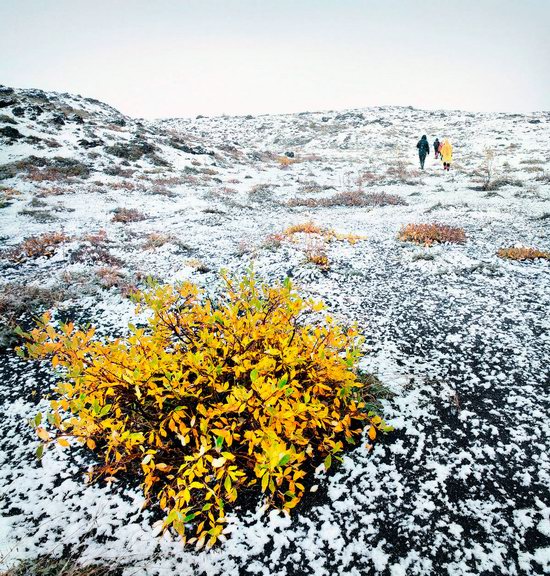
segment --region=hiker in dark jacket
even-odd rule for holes
[[[423,135],[421,139],[417,142],[417,147],[419,151],[419,156],[421,169],[424,169],[424,165],[426,157],[430,152],[429,145],[426,135]]]
[[[440,142],[438,138],[436,138],[433,144],[435,159],[438,159],[440,153],[439,152]]]

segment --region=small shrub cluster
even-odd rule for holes
[[[128,223],[142,221],[148,217],[146,215],[136,209],[121,208],[117,208],[114,215],[112,219],[113,222]]]
[[[188,282],[178,287],[158,286],[136,296],[141,307],[150,310],[147,328],[130,327],[130,336],[105,342],[94,337],[94,329],[78,330],[70,323],[55,331],[47,314],[31,333],[21,333],[28,343],[19,353],[35,359],[48,357],[62,374],[46,419],[39,413],[32,423],[44,446],[52,442],[68,447],[71,438],[97,452],[103,462],[93,476],[127,471],[140,474],[147,499],[157,501],[166,514],[164,528],[171,527],[190,543],[212,545],[223,536],[227,509],[247,487],[259,487],[271,504],[290,511],[304,495],[304,480],[321,462],[328,469],[348,445],[355,443],[365,426],[372,441],[380,431],[389,430],[380,416],[368,408],[372,399],[367,382],[356,372],[360,341],[355,328],[342,329],[328,315],[321,324],[306,324],[303,316],[323,311],[323,305],[296,295],[289,281],[277,286],[259,286],[251,274],[238,283],[225,277],[227,292],[214,301]]]
[[[123,260],[115,256],[108,250],[100,245],[89,244],[80,246],[71,253],[69,259],[71,263],[97,264],[101,264],[114,267],[119,267],[124,264]]]
[[[351,244],[354,244],[361,240],[365,240],[365,237],[359,235],[338,233],[331,229],[321,227],[311,221],[300,223],[301,224],[292,225],[286,228],[282,234],[282,238],[286,238],[294,242],[296,234],[319,235],[325,242],[338,241],[345,241]]]
[[[507,176],[498,175],[496,155],[493,149],[485,149],[485,154],[484,159],[480,167],[474,173],[479,184],[473,189],[488,192],[493,192],[505,186],[514,186],[523,187],[523,181]],[[510,171],[510,164],[504,163],[501,168],[506,171]]]
[[[71,239],[62,232],[54,232],[52,233],[46,233],[42,235],[28,238],[18,245],[2,252],[2,256],[7,259],[14,262],[21,262],[28,259],[43,257],[52,257],[57,247],[61,244]]]
[[[83,243],[70,253],[70,263],[76,262],[90,264],[101,264],[114,267],[120,267],[125,263],[119,258],[110,253],[107,247],[110,241],[105,230],[101,230],[84,235],[80,238]]]
[[[398,195],[383,192],[375,193],[366,193],[361,190],[342,192],[326,198],[294,198],[288,201],[288,205],[292,207],[302,206],[313,207],[334,207],[338,206],[351,207],[381,206],[392,205],[406,205],[406,202]]]
[[[279,164],[281,168],[286,168],[293,164],[297,162],[297,158],[292,158],[285,156],[280,156],[276,159]]]
[[[305,250],[306,260],[311,263],[315,265],[323,270],[327,270],[330,268],[330,264],[328,256],[326,250],[326,246],[325,242],[321,241],[315,241],[313,242],[309,242]]]
[[[117,181],[110,183],[109,187],[113,190],[120,190],[133,191],[137,189],[138,187],[135,182],[134,182],[130,180],[119,180],[121,181]]]
[[[0,187],[0,208],[4,208],[12,204],[13,199],[22,194],[14,188],[8,187]]]
[[[312,263],[325,270],[329,269],[330,265],[327,253],[327,247],[328,243],[336,241],[346,242],[353,244],[366,238],[355,234],[342,234],[330,229],[322,227],[311,221],[288,226],[283,232],[270,235],[267,237],[263,247],[270,249],[275,249],[281,246],[284,241],[297,242],[303,242],[305,236],[305,245],[303,249],[307,261]]]
[[[292,225],[286,228],[283,234],[287,237],[290,237],[297,233],[312,234],[318,234],[320,235],[324,233],[324,229],[317,225],[311,221],[308,222]]]
[[[38,196],[42,198],[53,196],[60,196],[65,194],[71,191],[71,187],[66,187],[62,185],[56,184],[46,186],[44,187],[42,186],[38,187]]]
[[[265,200],[269,199],[272,195],[273,189],[275,185],[267,183],[260,183],[255,185],[250,189],[248,194],[251,199],[261,200]]]
[[[440,224],[408,224],[401,229],[398,238],[403,241],[408,241],[429,246],[435,243],[464,243],[466,239],[465,233],[462,228],[449,226]]]
[[[73,177],[87,178],[90,174],[90,168],[78,160],[60,157],[48,158],[34,156],[30,156],[21,160],[6,164],[0,166],[0,180],[14,177],[21,173],[27,176],[33,181],[64,180]]]
[[[264,248],[270,249],[271,250],[275,250],[280,247],[285,240],[286,240],[286,236],[282,233],[278,232],[279,233],[274,233],[267,236],[263,244]]]
[[[20,215],[30,217],[40,223],[49,223],[57,221],[59,218],[48,209],[40,209],[24,208],[17,213]]]
[[[330,185],[322,185],[313,180],[309,181],[302,182],[301,191],[303,193],[320,193],[329,190],[334,189],[334,186]]]
[[[130,161],[136,161],[141,159],[145,155],[151,155],[156,150],[155,146],[143,140],[135,139],[134,141],[126,142],[117,142],[112,145],[104,147],[105,152],[122,159]]]
[[[105,266],[97,270],[96,273],[102,287],[108,289],[113,288],[117,288],[124,297],[129,297],[137,292],[137,287],[135,281],[135,279],[127,277],[117,266]]]
[[[176,193],[168,187],[159,185],[154,185],[148,190],[148,194],[159,196],[164,196],[170,198],[176,197]]]
[[[497,255],[502,258],[524,261],[523,260],[545,259],[550,260],[550,252],[543,251],[530,247],[509,247],[507,248],[501,248],[497,251]]]
[[[27,173],[26,177],[30,180],[35,182],[52,181],[61,181],[73,178],[88,178],[90,174],[90,167],[75,159],[59,157],[54,157],[53,159],[41,158],[37,159],[34,163],[25,167]]]
[[[174,238],[172,235],[155,232],[151,232],[153,233],[148,234],[147,239],[143,247],[146,250],[151,250],[162,246],[174,240]]]
[[[417,184],[420,173],[418,170],[410,170],[405,162],[401,160],[398,160],[388,167],[386,173],[390,178],[392,182],[404,183],[412,185]]]

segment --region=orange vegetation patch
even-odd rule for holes
[[[430,245],[434,243],[464,243],[466,239],[465,231],[461,228],[438,224],[408,224],[401,229],[398,236],[399,240],[414,242],[420,244]]]
[[[501,248],[497,251],[497,255],[502,258],[517,260],[549,259],[550,259],[550,252],[545,252],[534,248],[528,247],[510,247],[506,248]]]
[[[364,236],[353,234],[348,234],[338,233],[331,229],[324,228],[311,221],[290,226],[283,231],[282,237],[293,240],[295,234],[308,234],[321,236],[326,242],[335,241],[346,241],[353,245],[358,241],[366,239]]]
[[[3,256],[11,261],[18,262],[31,258],[51,257],[54,253],[57,246],[71,239],[62,232],[55,232],[51,233],[46,233],[42,235],[28,238],[18,245],[8,250],[4,251]]]

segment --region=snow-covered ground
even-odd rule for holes
[[[133,310],[123,292],[149,275],[171,282],[189,278],[214,291],[220,267],[240,274],[252,264],[260,278],[273,280],[291,276],[300,292],[323,299],[341,322],[357,321],[369,344],[361,366],[375,373],[396,395],[384,402],[387,419],[397,428],[369,452],[362,446],[347,454],[342,465],[328,477],[320,473],[316,488],[290,517],[260,507],[234,510],[228,542],[210,551],[197,552],[156,533],[152,512],[139,510],[143,499],[138,487],[127,482],[87,485],[83,474],[94,459],[87,451],[48,450],[41,464],[33,459],[37,441],[26,421],[47,404],[44,398],[55,379],[49,368],[22,362],[8,346],[0,354],[0,559],[7,567],[19,559],[78,550],[82,561],[125,565],[127,574],[241,575],[502,575],[541,574],[550,572],[550,452],[549,448],[550,272],[549,261],[519,262],[498,259],[497,249],[520,244],[550,251],[550,113],[521,115],[432,112],[397,107],[277,116],[180,119],[151,122],[129,119],[102,103],[64,94],[1,89],[0,128],[13,127],[0,135],[0,237],[1,292],[13,294],[30,287],[49,288],[61,316],[97,323],[104,334],[122,331]],[[325,271],[306,261],[307,242],[274,241],[270,236],[309,220],[338,232],[366,236],[358,243],[333,242],[326,248],[331,268]],[[465,228],[466,244],[422,247],[400,242],[396,236],[403,224],[437,222]],[[289,207],[289,199],[326,198],[358,189],[399,195],[407,204],[367,207]],[[50,257],[15,261],[4,256],[27,237],[61,230],[69,237]],[[455,163],[449,174],[431,156],[424,172],[417,171],[416,142],[423,133],[453,141]],[[49,166],[28,169],[12,164],[30,157],[77,159],[82,176],[49,180],[40,176]],[[478,189],[487,148],[494,150],[494,179],[502,182],[493,192]],[[139,209],[145,219],[127,224],[112,221],[116,208]],[[283,167],[278,158],[288,152],[300,161]]]

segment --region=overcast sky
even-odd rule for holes
[[[550,0],[256,0],[0,0],[0,83],[17,87],[32,87],[77,93],[106,101],[127,114],[145,117],[270,113],[325,110],[393,104],[435,109],[444,108],[489,111],[518,111],[550,110]]]

